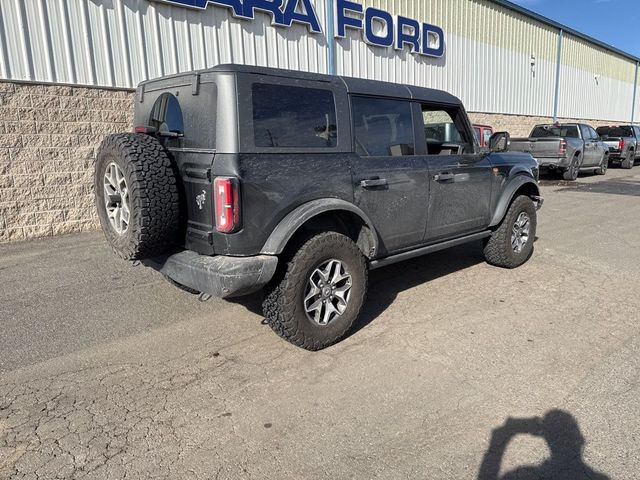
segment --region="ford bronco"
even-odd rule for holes
[[[510,136],[500,131],[491,138],[491,149],[480,149],[461,101],[444,91],[351,78],[223,64],[207,70],[171,76],[142,83],[136,93],[135,132],[106,136],[96,156],[95,189],[99,218],[108,242],[120,257],[153,267],[185,291],[228,298],[264,290],[263,312],[273,331],[293,344],[311,350],[322,349],[344,338],[361,312],[367,290],[368,270],[472,241],[482,241],[487,262],[510,269],[523,264],[532,254],[536,228],[536,213],[542,202],[538,186],[538,163],[530,154],[506,152]]]

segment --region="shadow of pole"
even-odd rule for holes
[[[485,454],[478,475],[477,480],[609,480],[608,476],[595,471],[584,463],[582,456],[585,442],[576,420],[570,413],[560,410],[550,410],[544,417],[524,418],[508,418],[504,424],[493,430],[489,448]],[[519,435],[529,435],[543,438],[549,446],[550,458],[538,465],[525,466],[517,468],[500,476],[500,471],[503,458],[510,441]]]

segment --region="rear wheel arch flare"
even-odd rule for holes
[[[299,207],[287,215],[275,228],[261,250],[262,254],[280,254],[299,236],[311,231],[334,231],[344,234],[353,240],[367,258],[373,258],[378,250],[378,238],[374,226],[364,213],[357,207],[345,201],[337,199],[322,199],[313,201]]]

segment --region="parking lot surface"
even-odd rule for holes
[[[153,271],[117,260],[97,233],[0,246],[0,479],[85,478],[89,479],[154,478],[179,479],[489,479],[506,478],[636,479],[640,470],[640,269],[640,168],[631,171],[614,169],[605,177],[582,175],[576,184],[544,179],[542,188],[546,201],[539,218],[538,237],[531,262],[510,272],[485,265],[479,244],[468,245],[372,272],[370,294],[362,320],[353,334],[342,343],[316,354],[301,350],[279,339],[262,321],[256,296],[239,302],[213,300],[204,304],[171,286]]]

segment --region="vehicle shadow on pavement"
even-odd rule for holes
[[[482,242],[474,242],[413,259],[369,272],[369,289],[367,297],[362,313],[346,338],[352,336],[372,322],[388,308],[395,300],[399,293],[430,281],[484,262],[482,247]],[[241,305],[251,312],[262,317],[262,292],[245,297],[233,298],[227,300]]]
[[[348,336],[352,336],[375,320],[379,316],[395,301],[399,293],[448,275],[484,262],[482,242],[474,242],[413,259],[407,260],[397,264],[370,271],[369,276],[369,292],[361,315],[354,325]]]
[[[489,447],[484,456],[478,475],[477,480],[609,480],[608,476],[594,470],[585,463],[582,457],[585,440],[574,417],[568,412],[561,410],[549,410],[544,417],[524,418],[508,418],[504,424],[493,430]],[[519,467],[500,476],[500,471],[503,458],[510,441],[519,435],[529,435],[543,438],[549,447],[550,457],[539,465],[530,465]]]
[[[562,187],[557,190],[558,192],[569,191],[577,191],[589,193],[597,193],[628,196],[640,196],[640,182],[632,180],[617,179],[615,180],[608,180],[592,183],[569,182],[558,184],[557,186]]]

